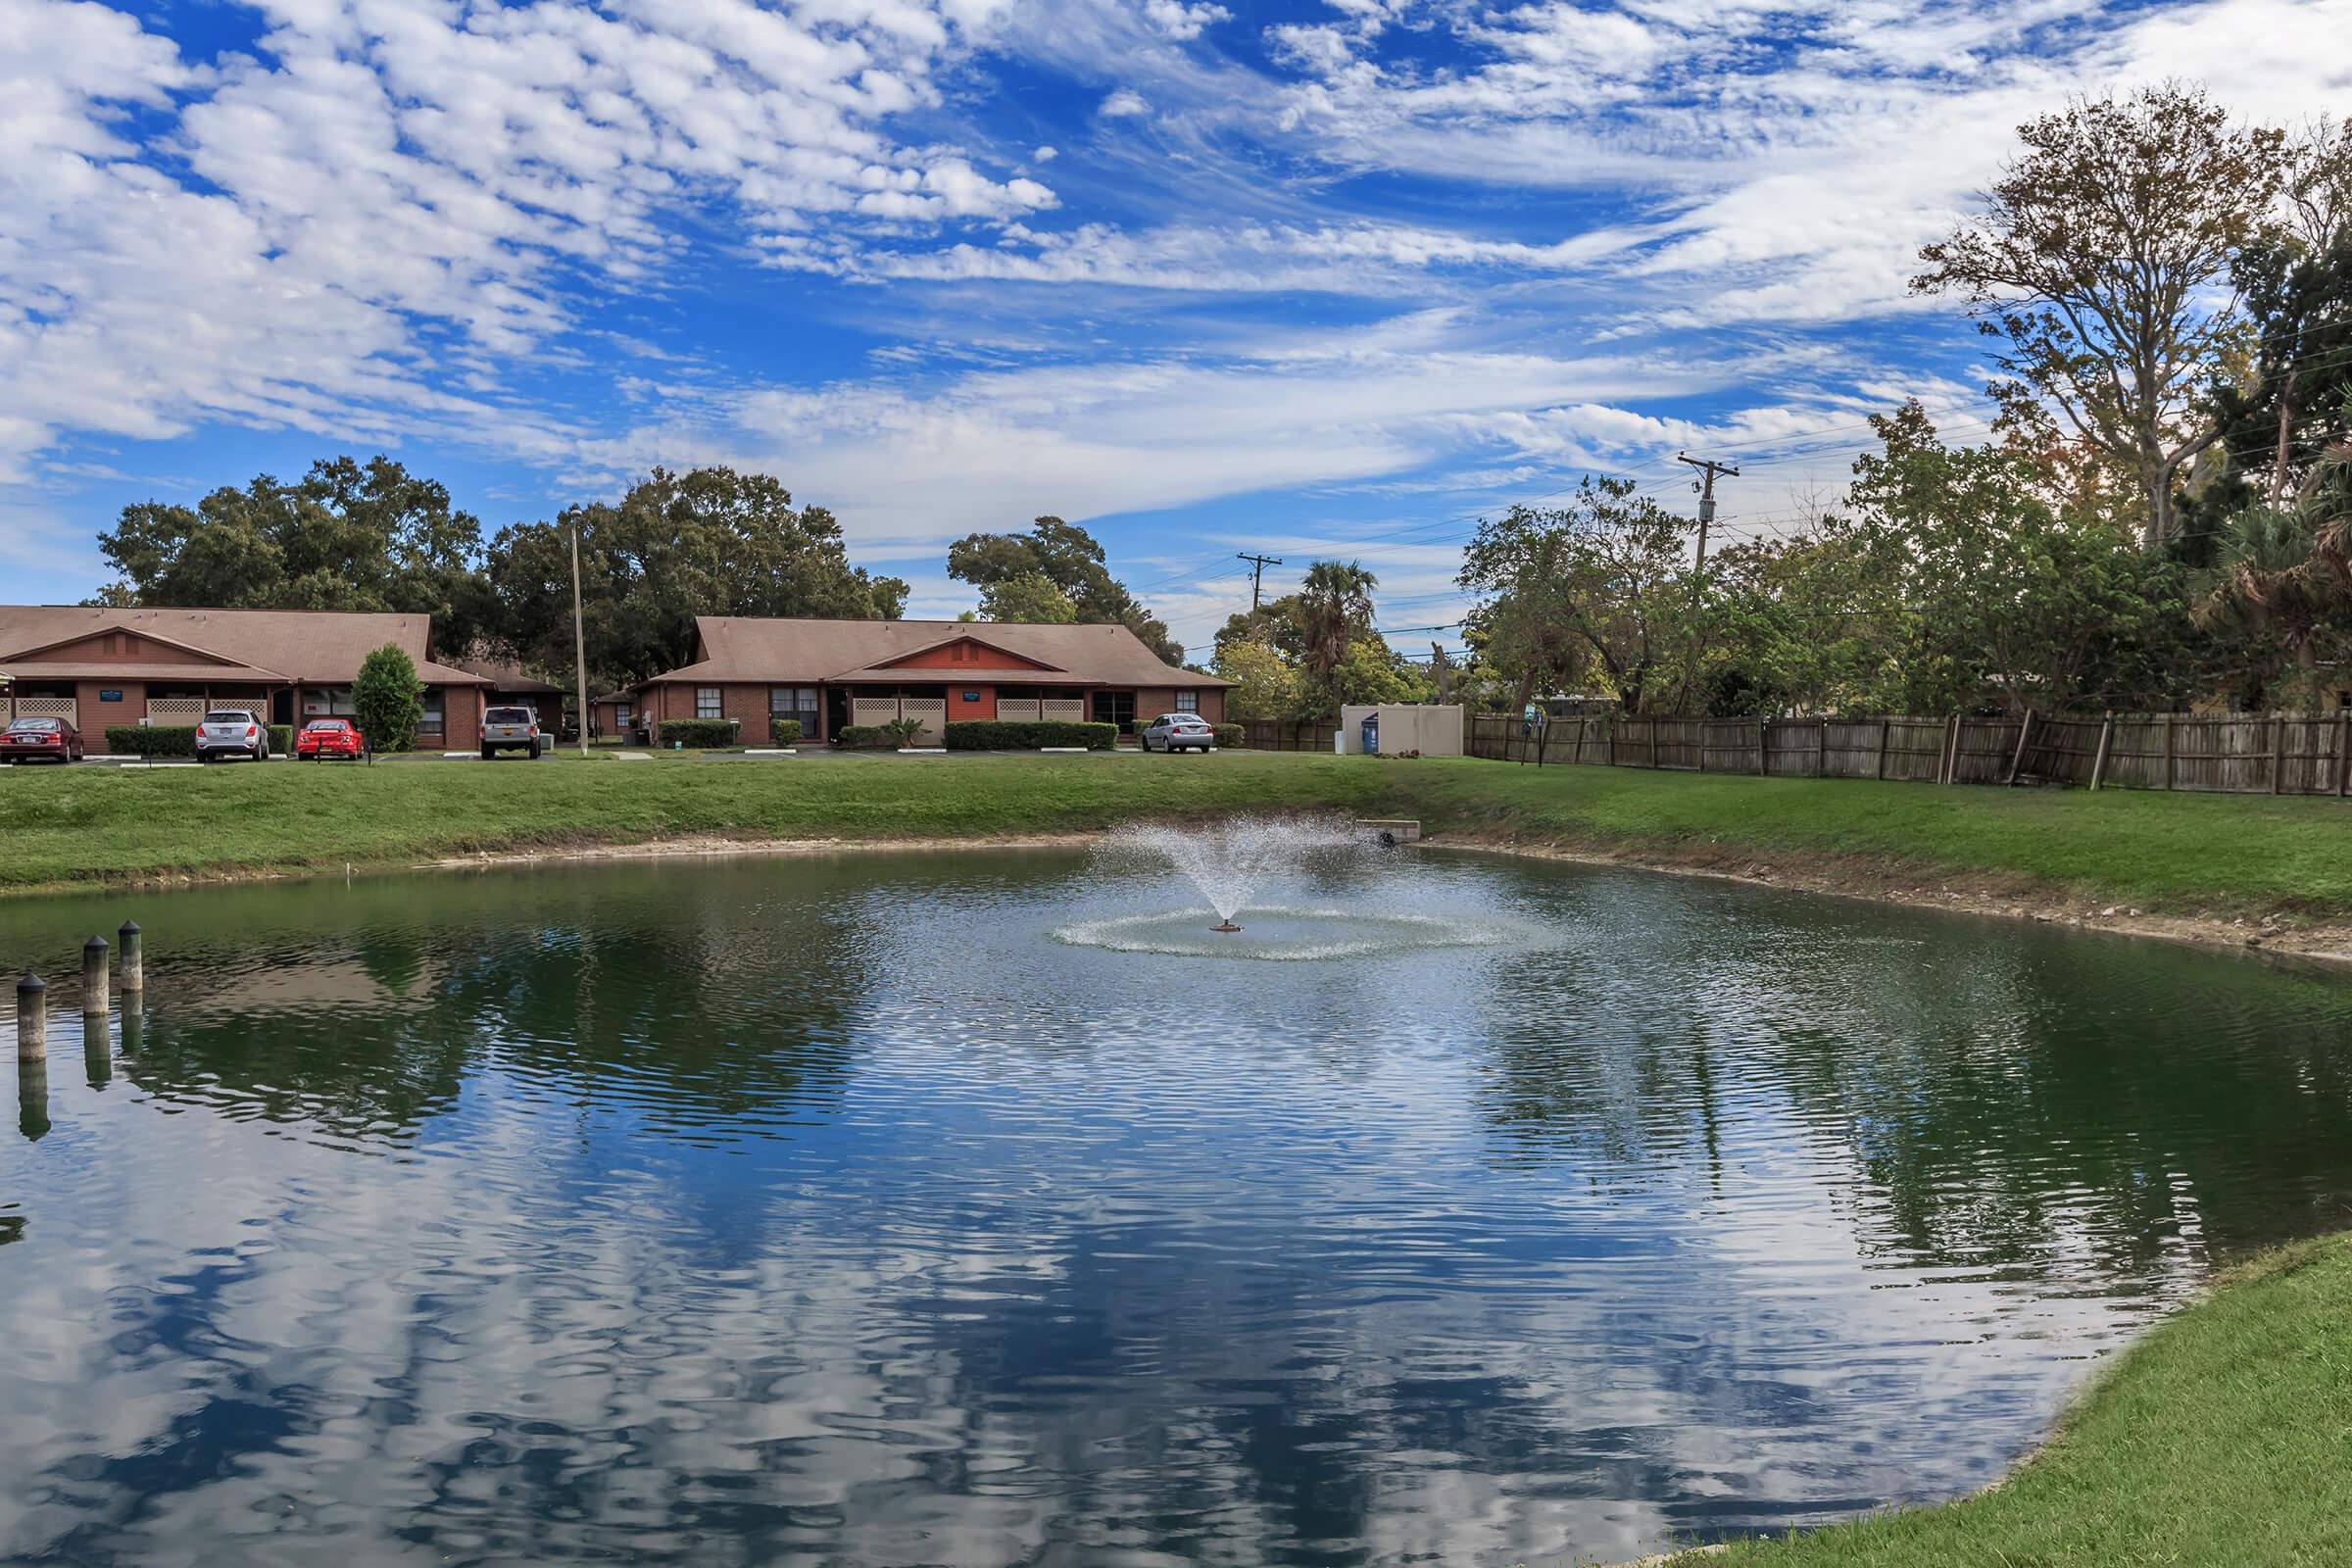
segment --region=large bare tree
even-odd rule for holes
[[[2168,83],[2115,99],[2084,100],[2020,127],[2023,150],[1983,199],[1983,212],[1920,254],[1929,270],[1911,281],[1913,292],[1957,295],[1971,307],[2010,381],[1992,389],[2011,416],[2056,420],[2134,483],[2145,506],[2140,532],[2150,549],[2167,545],[2176,533],[2172,493],[2180,468],[2213,442],[2221,428],[2199,396],[2202,380],[2241,346],[2244,326],[2231,281],[2231,260],[2268,222],[2282,178],[2282,134],[2275,129],[2239,126],[2199,88]]]

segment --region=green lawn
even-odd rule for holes
[[[1096,829],[1128,817],[1185,818],[1237,810],[1317,808],[1422,818],[1431,831],[1719,862],[1841,857],[1882,875],[1970,874],[2168,912],[2284,910],[2328,916],[2352,915],[2352,805],[2323,800],[2043,791],[1691,775],[1580,766],[1536,767],[1470,760],[1387,761],[1314,755],[1229,753],[1207,758],[952,756],[923,758],[842,757],[814,751],[793,759],[557,757],[539,763],[405,761],[368,768],[284,764],[196,769],[22,768],[0,771],[0,887],[399,862],[451,854],[704,835],[747,838],[957,838]]]
[[[2340,1237],[2283,1251],[2227,1280],[2213,1297],[2159,1327],[2132,1349],[2084,1396],[2041,1453],[1995,1491],[1938,1507],[1887,1513],[1777,1540],[1740,1543],[1725,1553],[1676,1559],[1681,1568],[2286,1568],[2352,1563],[2352,1242]]]

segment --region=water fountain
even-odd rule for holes
[[[1097,850],[1097,867],[1120,886],[1173,868],[1187,879],[1215,919],[1202,932],[1199,908],[1157,909],[1078,920],[1053,931],[1054,938],[1070,945],[1176,956],[1285,960],[1355,957],[1432,948],[1480,946],[1522,939],[1524,933],[1491,919],[1379,906],[1391,895],[1384,882],[1361,874],[1395,845],[1383,843],[1379,828],[1334,816],[1239,816],[1196,825],[1131,824],[1111,832]],[[1265,903],[1278,886],[1296,896],[1299,879],[1313,876],[1312,903]]]
[[[1370,833],[1342,818],[1239,816],[1196,828],[1133,823],[1112,832],[1101,850],[1105,858],[1135,860],[1163,859],[1189,877],[1217,915],[1212,931],[1234,935],[1243,929],[1233,918],[1271,872],[1299,869],[1318,858],[1324,860],[1365,853],[1378,843]]]

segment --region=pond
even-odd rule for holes
[[[1275,939],[1342,912],[1409,936],[1275,963],[1192,951],[1211,918],[1167,871],[1046,851],[612,863],[0,905],[0,961],[57,981],[47,1084],[0,1140],[0,1557],[26,1562],[1086,1564],[1607,1561],[1677,1539],[1798,1525],[1983,1485],[2034,1441],[2090,1365],[2244,1250],[2337,1225],[2352,1195],[2352,985],[2222,954],[1690,880],[1420,850],[1320,868],[1263,891]],[[129,915],[147,930],[149,1000],[85,1052],[72,999],[79,942]],[[1469,946],[1408,939],[1429,922],[1479,932]],[[1117,937],[1173,923],[1181,952]]]

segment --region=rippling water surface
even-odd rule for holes
[[[1269,938],[1327,944],[1330,911],[1379,914],[1362,953],[1281,963],[1131,949],[1194,945],[1181,884],[1060,856],[971,854],[564,868],[0,906],[0,960],[68,979],[83,937],[133,914],[148,930],[150,1002],[86,1048],[62,982],[46,1083],[20,1082],[20,1128],[0,1149],[0,1556],[80,1563],[1501,1563],[1619,1557],[1676,1537],[1787,1526],[1978,1486],[2034,1440],[2086,1367],[2237,1251],[2342,1222],[2352,1184],[2352,987],[2180,949],[1679,880],[1424,854],[1269,889]],[[1468,948],[1406,941],[1433,916],[1482,932]]]

